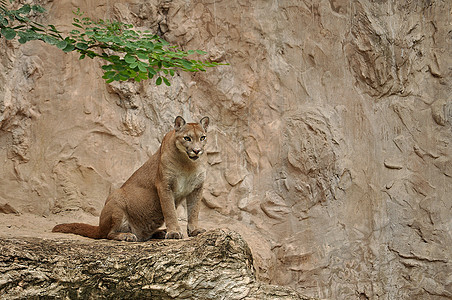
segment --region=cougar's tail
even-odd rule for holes
[[[91,238],[98,239],[102,238],[100,231],[99,226],[95,226],[83,223],[68,223],[64,224],[60,224],[55,226],[52,230],[52,232],[67,233],[71,233]]]

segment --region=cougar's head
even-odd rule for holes
[[[179,115],[175,120],[175,125],[174,125],[176,136],[176,146],[181,152],[186,153],[187,157],[192,161],[196,161],[204,152],[205,145],[207,140],[207,128],[209,124],[209,117],[203,117],[199,123],[186,123],[184,119]]]

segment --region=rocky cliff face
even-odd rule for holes
[[[24,215],[66,216],[69,222],[74,214],[97,216],[110,190],[119,187],[157,148],[161,139],[177,115],[196,121],[202,116],[209,115],[213,125],[209,137],[209,173],[200,220],[208,227],[228,226],[240,232],[251,246],[260,278],[274,284],[290,285],[309,296],[334,299],[445,299],[452,297],[452,238],[451,234],[452,184],[452,66],[451,1],[345,1],[341,0],[319,1],[182,1],[104,1],[80,2],[80,8],[92,17],[120,19],[158,32],[169,41],[187,49],[202,49],[209,52],[210,59],[231,64],[200,74],[177,74],[171,87],[155,87],[152,82],[104,84],[99,61],[79,61],[77,54],[67,54],[39,42],[22,45],[1,40],[0,87],[0,204],[7,204]],[[75,7],[72,1],[42,1],[49,13],[46,22],[68,28]]]

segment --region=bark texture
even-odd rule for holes
[[[249,247],[239,234],[228,230],[213,230],[193,239],[178,241],[152,241],[144,243],[128,243],[124,242],[84,240],[80,241],[68,240],[50,240],[36,238],[0,239],[0,295],[1,299],[34,298],[106,299],[266,299],[309,299],[288,288],[268,285],[257,281],[253,265],[253,260]]]

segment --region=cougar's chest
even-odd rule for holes
[[[183,173],[177,175],[173,184],[173,190],[175,199],[179,199],[185,197],[190,194],[194,190],[202,185],[205,179],[205,172],[194,172],[192,173]]]

